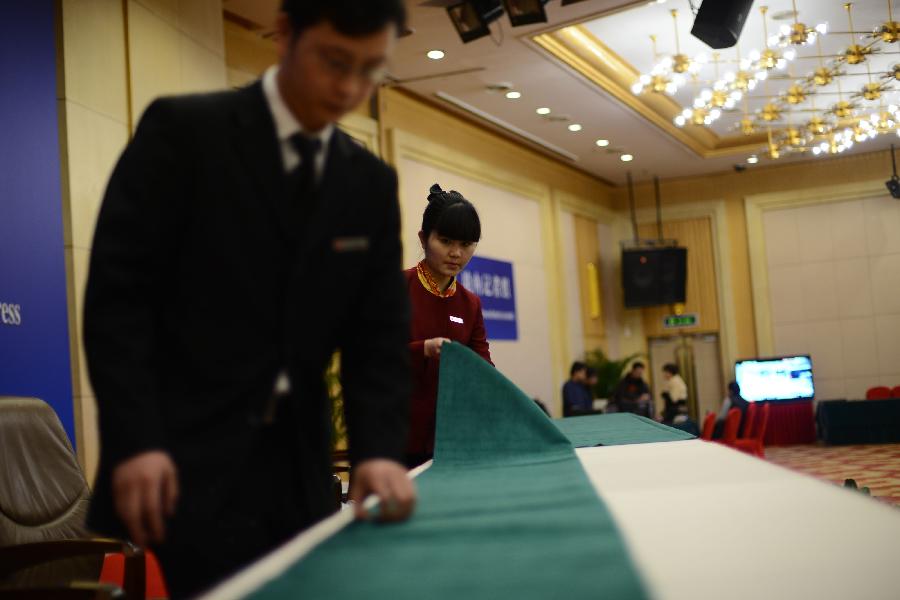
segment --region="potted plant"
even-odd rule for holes
[[[642,356],[642,353],[635,353],[617,360],[610,359],[600,348],[585,353],[585,363],[596,371],[598,380],[592,390],[595,398],[609,401],[615,389],[622,378],[625,370],[632,361]]]

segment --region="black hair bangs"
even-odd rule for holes
[[[480,219],[474,206],[468,202],[458,202],[448,206],[439,214],[433,229],[436,234],[450,239],[471,242],[479,242],[481,235],[481,228]]]

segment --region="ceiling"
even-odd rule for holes
[[[712,51],[689,34],[693,18],[688,0],[639,1],[615,0],[587,0],[563,7],[555,0],[545,5],[549,23],[512,28],[506,15],[492,25],[492,35],[463,45],[452,25],[441,0],[408,1],[412,34],[399,40],[390,71],[401,88],[467,116],[577,168],[620,186],[630,169],[639,181],[657,175],[663,178],[707,174],[730,169],[736,164],[754,168],[772,162],[764,156],[765,144],[704,156],[673,132],[670,116],[655,122],[639,110],[631,99],[613,93],[532,41],[535,35],[578,24],[622,59],[624,68],[646,73],[655,64],[649,35],[656,35],[659,54],[673,53],[675,44],[671,9],[678,10],[678,34],[682,53],[692,56],[702,52],[711,59]],[[790,85],[790,77],[802,77],[818,66],[816,44],[797,50],[797,58],[757,87],[754,94],[709,127],[715,137],[740,136],[735,127],[745,108],[752,113],[768,101],[763,95],[774,96]],[[821,37],[824,55],[838,54],[851,43],[848,27],[844,3],[836,0],[797,0],[798,19],[810,26],[827,21],[830,33]],[[744,58],[754,49],[762,50],[765,39],[759,6],[768,5],[768,35],[776,34],[780,25],[792,23],[791,0],[756,1],[738,46]],[[223,0],[224,9],[260,26],[260,34],[269,31],[279,0]],[[853,4],[854,29],[867,32],[887,19],[886,0],[862,0]],[[866,65],[846,66],[841,89],[847,101],[867,80]],[[794,109],[825,108],[838,100],[836,84],[816,89],[817,94]],[[898,60],[896,45],[867,60],[875,81]],[[846,150],[845,155],[888,148],[894,135],[882,135]],[[676,92],[673,105],[688,106],[707,84],[700,82]],[[720,75],[738,66],[724,61],[735,60],[736,49],[721,50]],[[811,113],[796,112],[779,120],[800,125]],[[801,160],[828,160],[807,155],[783,155],[779,163]],[[714,80],[713,65],[708,63],[697,77],[702,80]],[[861,115],[878,109],[879,102],[860,102]],[[443,50],[445,57],[434,62],[425,55],[431,49]],[[883,101],[900,103],[897,92],[885,91]],[[519,99],[507,99],[504,90],[508,87],[522,94]],[[750,154],[759,154],[758,166],[745,164]],[[627,163],[620,160],[621,153],[633,154],[635,160]],[[544,117],[535,112],[541,106],[552,110]],[[601,138],[611,143],[602,149],[594,143]],[[580,123],[581,130],[573,133],[567,126]]]

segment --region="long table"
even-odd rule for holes
[[[556,426],[569,440],[574,448],[650,443],[695,439],[694,435],[662,424],[642,416],[630,413],[614,413],[610,414],[589,415],[559,419],[552,421]]]
[[[819,401],[817,408],[817,421],[821,439],[828,444],[856,444],[895,443],[900,442],[900,399],[882,399],[880,400],[843,400]]]
[[[594,488],[613,515],[651,597],[663,600],[730,598],[735,599],[886,599],[900,596],[900,569],[896,568],[900,550],[900,511],[872,499],[713,443],[693,439],[688,441],[582,448],[575,451]],[[210,592],[204,599],[228,600],[244,597],[278,575],[352,520],[347,510],[324,521]],[[428,577],[428,573],[410,573],[409,577]],[[347,575],[352,577],[353,565],[347,564]]]

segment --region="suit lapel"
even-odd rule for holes
[[[280,233],[285,242],[288,238],[288,222],[283,213],[283,205],[281,201],[285,193],[285,178],[280,148],[275,130],[275,126],[262,89],[262,82],[258,81],[241,91],[243,101],[235,114],[234,143],[241,158],[241,163],[247,170],[260,197],[252,199],[269,213],[276,230]]]
[[[307,234],[303,246],[306,251],[316,246],[326,237],[333,234],[334,226],[351,202],[351,191],[350,182],[353,176],[353,157],[358,150],[351,138],[338,129],[335,129],[329,147],[322,179],[317,192],[316,208],[306,229]]]

